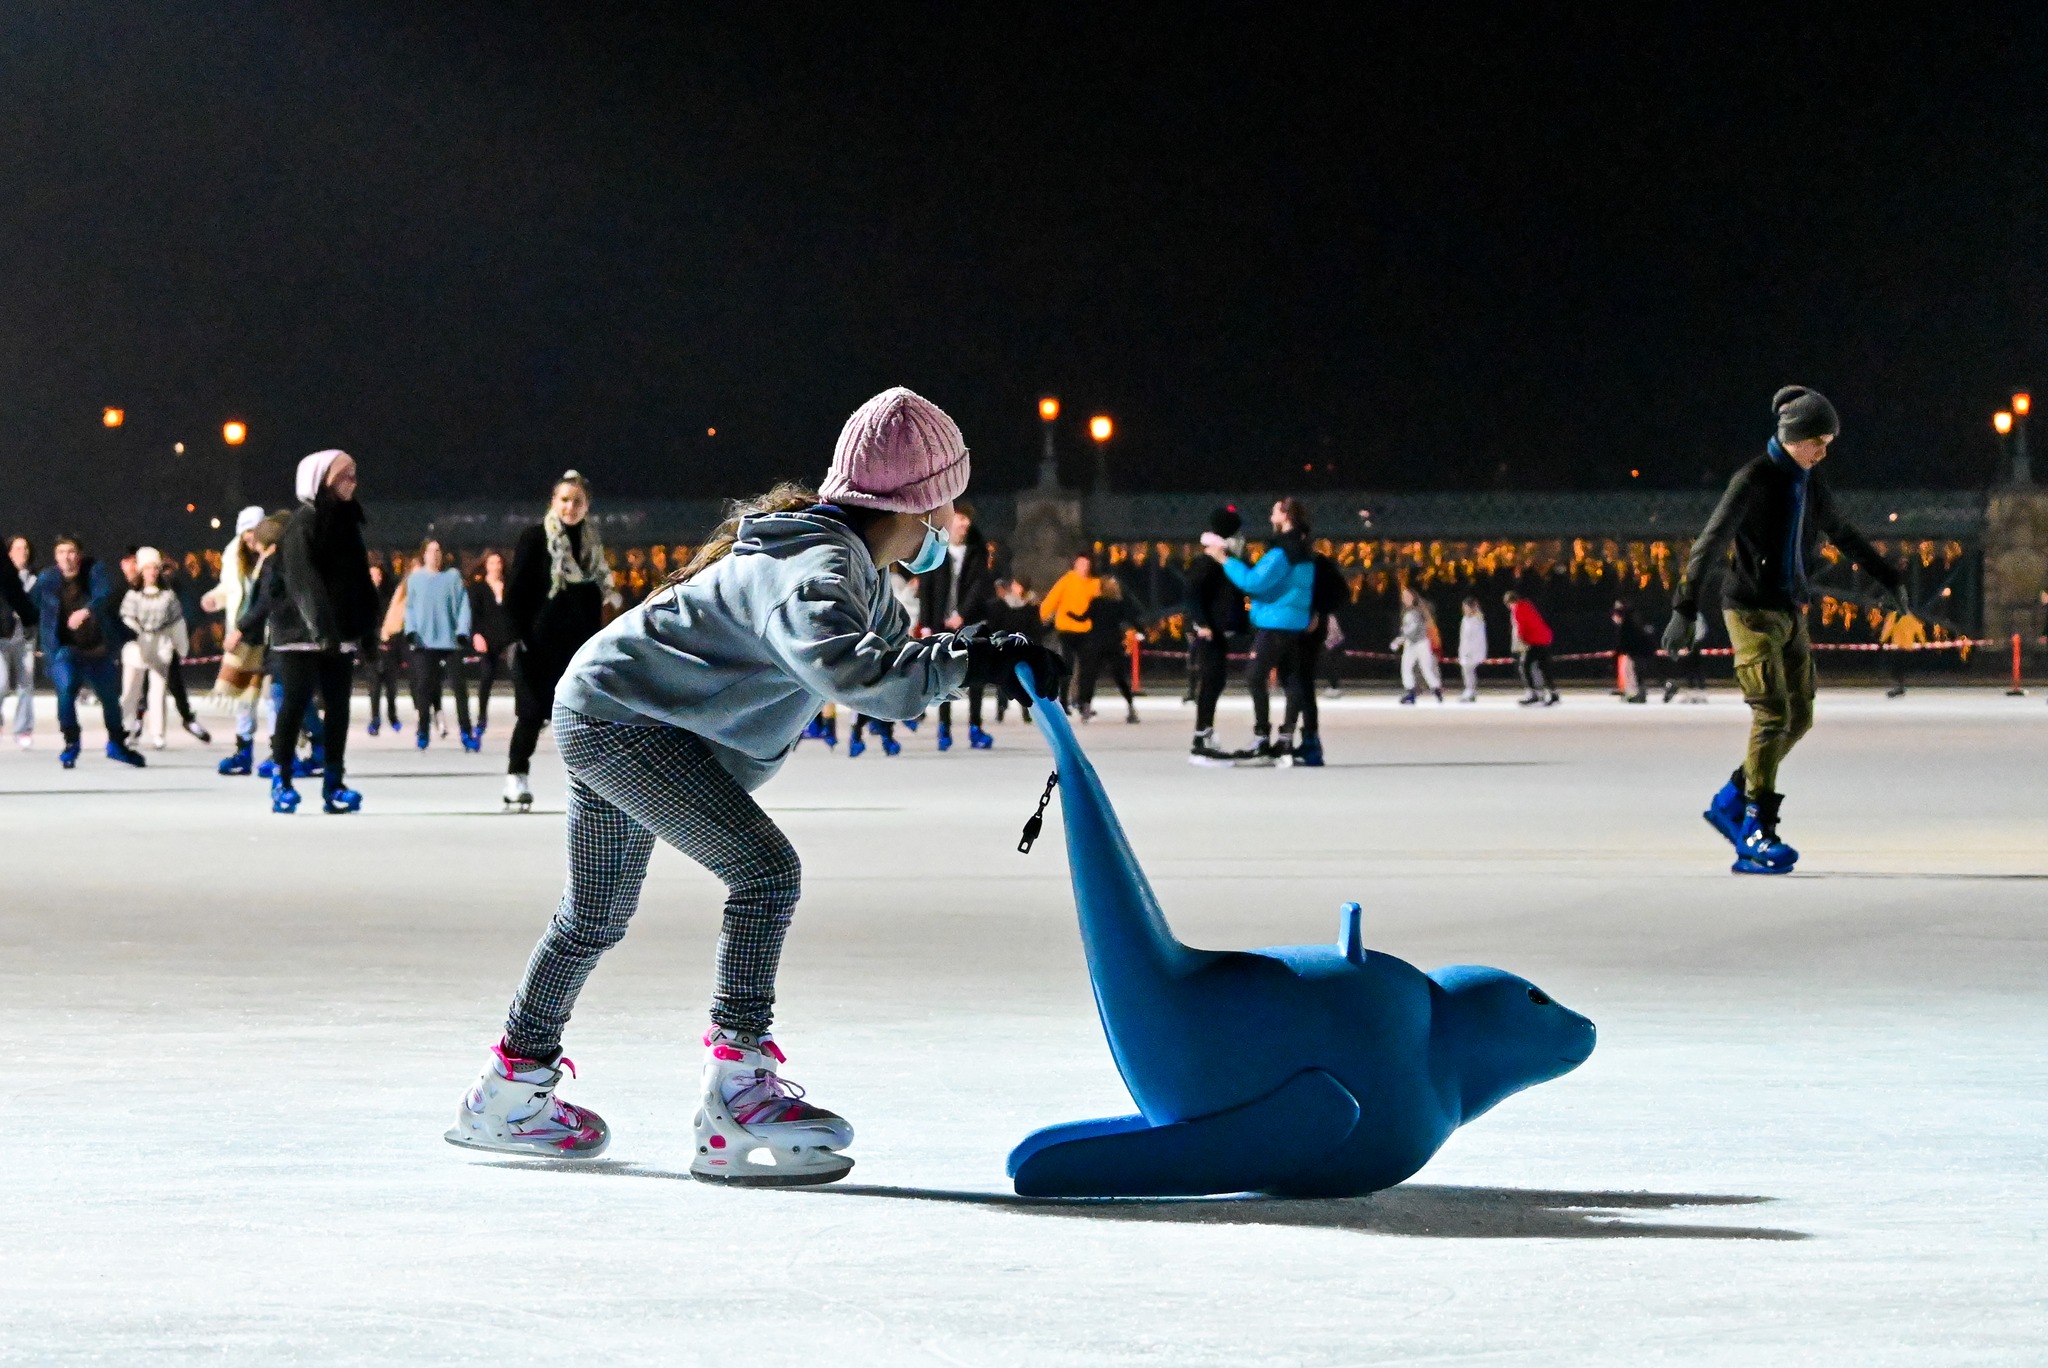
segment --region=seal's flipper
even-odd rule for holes
[[[1151,1128],[1134,1116],[1048,1128],[1027,1138],[1012,1154],[1010,1168],[1016,1191],[1024,1196],[1093,1197],[1195,1196],[1259,1190],[1309,1171],[1342,1144],[1358,1122],[1360,1107],[1353,1095],[1329,1073],[1309,1068],[1260,1099],[1221,1113]]]

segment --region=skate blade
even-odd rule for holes
[[[545,1159],[585,1160],[599,1158],[609,1146],[609,1135],[596,1147],[583,1150],[562,1150],[551,1146],[505,1145],[495,1144],[472,1138],[452,1127],[443,1137],[446,1142],[456,1147],[490,1154]]]
[[[721,1186],[756,1187],[792,1187],[824,1185],[843,1179],[854,1168],[854,1160],[846,1159],[844,1168],[797,1173],[760,1172],[723,1174],[711,1173],[692,1168],[691,1176],[698,1181]]]

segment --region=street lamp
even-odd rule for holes
[[[121,427],[125,420],[125,411],[117,407],[107,407],[103,409],[102,420],[104,426],[111,429]]]
[[[2031,395],[2025,391],[2013,393],[2011,401],[2011,411],[2016,416],[2013,424],[2015,431],[2013,474],[2013,483],[2018,486],[2028,486],[2032,485],[2027,420],[2031,405]]]
[[[1108,492],[1106,448],[1114,433],[1114,425],[1110,416],[1098,414],[1090,418],[1088,425],[1089,434],[1096,444],[1095,493],[1104,494]]]
[[[1061,410],[1060,402],[1056,397],[1048,395],[1041,398],[1037,406],[1043,429],[1043,443],[1038,485],[1041,490],[1053,490],[1058,488],[1058,477],[1055,447],[1055,424]]]
[[[247,426],[239,420],[230,420],[223,424],[222,435],[225,444],[232,446],[242,445],[247,439]]]

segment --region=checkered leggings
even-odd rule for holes
[[[780,951],[800,893],[800,863],[785,835],[694,734],[672,726],[622,724],[595,719],[558,705],[552,714],[557,745],[569,774],[567,821],[568,880],[558,911],[536,947],[510,1009],[505,1036],[515,1054],[552,1059],[579,993],[601,954],[621,939],[636,908],[656,835],[716,874],[729,889],[717,955],[717,983],[710,1018],[719,1025],[752,1033],[770,1026]]]

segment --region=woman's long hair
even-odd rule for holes
[[[751,499],[731,502],[726,517],[684,565],[670,574],[664,584],[672,585],[684,583],[730,554],[743,519],[767,514],[802,511],[821,503],[819,495],[812,489],[798,482],[786,481]]]

